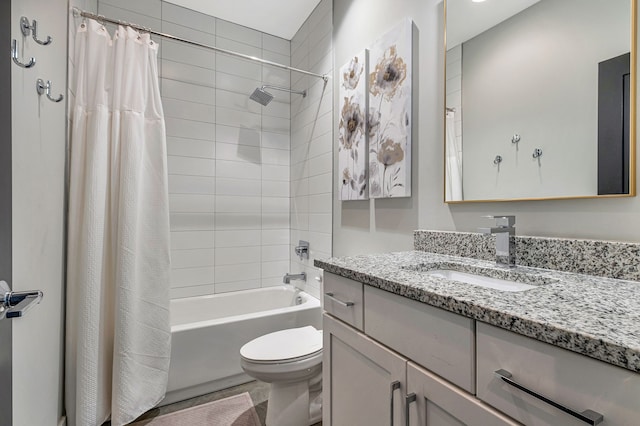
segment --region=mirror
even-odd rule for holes
[[[446,37],[445,202],[491,201],[635,196],[635,42],[636,8],[633,0],[445,0]]]

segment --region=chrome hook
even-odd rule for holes
[[[493,161],[493,162],[495,165],[499,165],[503,160],[501,156],[500,155],[496,155]]]
[[[33,56],[27,64],[23,63],[19,61],[18,56],[17,40],[13,38],[11,48],[11,56],[14,63],[19,66],[25,68],[30,68],[34,66],[36,62],[34,57],[33,59]]]
[[[24,16],[22,16],[20,21],[20,25],[22,33],[26,37],[31,33],[33,38],[38,44],[43,45],[48,45],[52,43],[53,40],[49,35],[45,41],[39,40],[37,37],[37,21],[34,19],[30,25],[28,18]]]
[[[538,148],[535,148],[532,155],[533,158],[540,158],[538,157],[542,156],[542,150]]]
[[[51,97],[51,82],[49,79],[45,84],[43,80],[39,78],[36,82],[36,90],[39,95],[45,94],[50,101],[55,102],[61,102],[65,97],[61,94],[56,98]]]

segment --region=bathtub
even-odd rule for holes
[[[241,368],[239,351],[242,345],[255,338],[270,332],[309,325],[321,329],[321,312],[320,301],[312,296],[291,286],[281,286],[172,300],[170,307],[171,316],[172,348],[167,393],[160,406],[233,386],[253,380]]]

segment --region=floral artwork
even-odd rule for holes
[[[339,189],[339,200],[357,200],[368,199],[367,155],[366,136],[366,103],[367,99],[366,86],[366,50],[355,56],[341,68],[339,74],[340,80],[339,95],[340,103],[338,157]]]
[[[369,52],[368,99],[369,109],[367,119],[367,130],[369,138],[369,191],[371,198],[411,197],[411,111],[412,89],[411,79],[412,59],[412,21],[407,19],[374,43]]]

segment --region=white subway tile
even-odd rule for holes
[[[290,136],[287,134],[269,132],[263,131],[262,136],[262,146],[266,148],[273,148],[277,149],[290,150]]]
[[[181,175],[169,175],[168,180],[170,194],[215,194],[215,189],[216,181],[214,177],[189,176]]]
[[[261,247],[261,254],[263,262],[279,261],[289,261],[290,245],[285,244],[283,245],[270,245]]]
[[[262,47],[263,49],[278,53],[284,55],[290,55],[291,49],[291,42],[288,40],[268,34],[262,32]]]
[[[183,26],[186,24],[191,25],[191,21],[184,21],[177,24],[172,22],[167,22],[163,16],[162,29],[163,32],[169,34],[202,44],[214,46],[216,42],[215,35],[208,32],[202,31],[191,27]]]
[[[225,37],[218,35],[216,38],[216,46],[224,49],[229,50],[243,54],[260,58],[262,57],[262,50],[260,46],[261,42],[261,37],[257,44],[259,45],[253,45],[238,41]],[[217,30],[219,29],[221,21],[218,21],[217,26],[218,26]]]
[[[289,210],[285,212],[277,213],[262,213],[262,229],[288,229],[290,222],[290,215]]]
[[[161,18],[161,0],[139,0],[135,1],[125,0],[99,0],[100,13],[109,16],[103,9],[104,5],[108,5],[134,12],[159,19]],[[129,17],[128,22],[137,22],[130,18]]]
[[[332,193],[326,193],[324,194],[312,195],[308,197],[308,205],[309,211],[316,213],[332,213]]]
[[[309,177],[309,194],[315,195],[325,193],[332,193],[332,175],[329,173],[325,174]]]
[[[246,129],[261,130],[261,115],[252,113],[245,111],[216,107],[216,120],[218,124],[229,126],[240,127]]]
[[[212,75],[215,69],[216,59],[215,52],[204,48],[197,47],[174,41],[164,40],[162,44],[162,58],[168,60],[208,69]]]
[[[173,288],[203,285],[214,283],[215,271],[216,268],[212,267],[200,267],[198,268],[194,268],[172,269],[170,276],[171,287]]]
[[[317,232],[309,231],[309,238],[310,246],[311,248],[313,243],[313,249],[311,250],[326,252],[331,252],[331,248],[332,240],[330,233],[321,233]]]
[[[226,54],[218,53],[216,59],[217,70],[221,72],[239,76],[254,80],[261,80],[262,76],[262,65],[257,62],[231,56]]]
[[[165,118],[167,136],[171,136],[194,139],[214,141],[215,139],[215,124],[189,120],[169,117]]]
[[[213,283],[208,285],[192,286],[187,287],[173,288],[170,289],[170,299],[176,299],[208,295],[214,294],[214,287]]]
[[[182,100],[210,105],[216,105],[216,91],[214,88],[180,81],[171,79],[163,78],[161,82],[162,97]]]
[[[182,175],[207,176],[216,176],[216,161],[212,159],[208,159],[191,157],[183,157],[170,155],[168,158],[168,170],[169,174]]]
[[[194,249],[192,250],[176,250],[171,252],[171,268],[174,269],[201,267],[214,266],[215,254],[213,249]]]
[[[211,159],[215,159],[215,143],[211,141],[206,141],[194,139],[189,139],[170,136],[171,137],[167,137],[167,147],[168,155],[172,156],[195,157]]]
[[[170,238],[171,240],[171,250],[201,249],[210,248],[214,247],[214,231],[183,231],[181,232],[171,232]]]
[[[262,110],[261,105],[249,99],[249,96],[245,93],[240,93],[219,89],[216,92],[216,96],[217,106],[229,109],[233,109],[257,114],[261,114]]]
[[[219,195],[215,197],[216,209],[217,213],[259,213],[261,210],[261,197],[229,196],[221,196]]]
[[[260,81],[254,80],[224,72],[224,70],[217,70],[215,78],[215,84],[217,88],[242,94],[245,94],[248,98],[254,90],[262,85]]]
[[[216,294],[230,292],[255,289],[260,288],[260,280],[248,280],[246,281],[240,281],[220,283],[216,283],[215,290]]]
[[[272,117],[266,115],[262,115],[262,127],[263,131],[279,133],[283,133],[288,135],[290,131],[290,121],[288,118]]]
[[[289,197],[289,193],[290,187],[289,183],[285,181],[261,181],[262,191],[262,195],[266,197]]]
[[[221,160],[216,160],[216,169],[218,177],[229,178],[246,179],[261,180],[262,165],[245,162],[241,163],[233,161]]]
[[[254,230],[232,230],[228,231],[216,231],[215,242],[215,248],[254,246],[258,244],[261,240],[261,232]]]
[[[215,210],[215,196],[207,194],[170,194],[169,199],[170,211],[180,213],[213,213]]]
[[[288,213],[290,209],[289,197],[262,197],[262,213]]]
[[[188,120],[210,123],[215,123],[215,107],[210,105],[202,104],[193,102],[167,98],[162,99],[165,117],[170,117]]]
[[[313,176],[330,173],[332,172],[333,164],[333,156],[331,152],[329,152],[316,157],[309,161],[309,175]]]
[[[262,154],[262,164],[268,164],[289,166],[290,162],[290,155],[288,151],[277,149],[262,148],[261,152]]]
[[[241,162],[247,162],[255,164],[259,164],[264,162],[261,155],[261,151],[259,147],[254,147],[246,145],[230,144],[218,142],[216,144],[216,157],[221,160],[225,160]]]
[[[175,5],[166,1],[162,1],[162,20],[183,25],[186,23],[192,28],[212,34],[215,34],[216,24],[216,18],[205,14],[193,11],[193,10]]]
[[[216,127],[216,141],[220,142],[251,146],[260,146],[261,136],[261,132],[258,130],[227,126],[218,124]]]
[[[284,261],[266,262],[262,262],[262,268],[261,274],[262,278],[279,277],[283,277],[289,270],[289,260]]]
[[[263,228],[263,218],[260,212],[248,213],[244,213],[226,212],[228,213],[218,212],[215,216],[215,224],[216,230],[253,230],[258,231]]]
[[[170,231],[214,231],[214,219],[215,217],[213,213],[196,213],[174,212],[170,212]]]
[[[221,195],[231,195],[254,196],[260,196],[264,190],[261,191],[261,180],[224,178],[218,177],[215,182],[216,194]],[[264,187],[264,182],[262,186]]]
[[[262,238],[262,245],[281,245],[289,243],[289,232],[286,230],[262,230],[261,234]]]
[[[283,275],[278,277],[274,277],[262,278],[261,281],[261,287],[264,288],[282,286],[283,284],[283,279],[284,273]]]
[[[253,280],[260,280],[260,263],[254,263],[252,264],[228,265],[220,265],[215,268],[215,282],[217,283],[242,281]]]
[[[162,67],[160,76],[165,79],[169,79],[207,87],[216,87],[216,79],[215,72],[209,69],[199,67],[189,64],[182,63],[165,59],[162,59],[161,63]]]
[[[161,22],[157,13],[153,8],[145,13],[138,13],[131,10],[136,8],[133,6],[128,6],[129,10],[120,7],[116,7],[101,1],[99,4],[98,13],[113,19],[134,22],[139,25],[155,29],[161,28]],[[109,30],[110,34],[114,34],[114,26],[109,25]],[[145,11],[143,7],[141,11]]]
[[[218,19],[217,22],[216,35],[228,39],[258,47],[258,48],[262,47],[262,33],[256,30],[230,22],[222,19]]]
[[[289,167],[285,166],[275,165],[262,165],[262,179],[267,180],[289,181]]]
[[[229,265],[236,264],[257,263],[261,262],[261,246],[254,246],[252,247],[246,247],[224,248],[217,249],[215,255],[215,261],[216,265]]]
[[[332,214],[326,213],[321,214],[309,213],[309,231],[321,233],[326,233],[330,234],[332,231]]]

